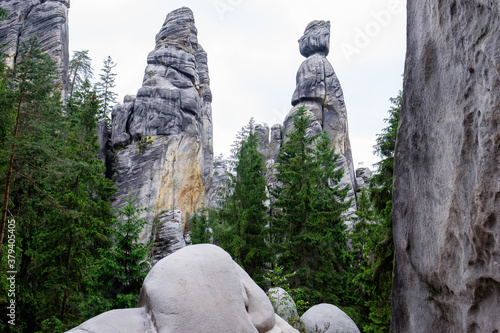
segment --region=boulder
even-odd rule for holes
[[[289,294],[283,289],[279,287],[275,287],[268,290],[267,294],[273,306],[275,313],[285,320],[290,323],[295,323],[301,318],[299,318],[295,302]]]
[[[420,1],[408,1],[408,33],[403,96],[395,155],[393,202],[393,227],[395,258],[392,298],[392,332],[498,332],[500,328],[500,163],[500,2],[475,0],[467,1],[446,0],[440,1],[424,0]]]
[[[320,304],[312,307],[303,314],[301,318],[305,326],[306,333],[360,333],[360,332],[356,325],[349,316],[348,316],[341,310],[337,307],[333,305],[325,303]]]
[[[123,333],[138,332],[183,333],[201,332],[212,333],[299,333],[283,320],[275,315],[271,303],[264,292],[255,284],[244,270],[232,260],[228,253],[215,245],[201,244],[185,247],[158,262],[151,270],[145,280],[140,294],[139,309],[113,310],[92,318],[69,332],[95,333],[110,332]]]

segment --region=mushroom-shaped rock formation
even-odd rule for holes
[[[313,128],[309,132],[313,134],[319,131],[326,131],[336,152],[340,155],[338,161],[340,167],[344,167],[345,172],[341,182],[341,186],[350,185],[349,197],[354,199],[351,211],[355,211],[356,203],[355,197],[356,181],[348,132],[347,112],[340,83],[331,64],[326,57],[329,53],[330,37],[330,21],[313,21],[307,25],[304,34],[299,40],[300,53],[307,58],[300,66],[296,78],[296,88],[292,98],[293,107],[284,122],[284,130],[287,134],[292,128],[292,116],[300,106],[304,105],[309,112]]]

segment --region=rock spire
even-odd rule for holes
[[[351,196],[354,196],[354,191],[356,187],[354,170],[348,132],[347,112],[340,83],[331,64],[326,57],[329,53],[330,37],[330,21],[313,21],[307,25],[304,34],[299,40],[300,53],[307,58],[300,66],[296,78],[296,88],[292,97],[292,103],[293,107],[286,119],[284,124],[286,133],[291,127],[293,115],[298,107],[305,105],[306,109],[312,113],[313,131],[326,131],[336,151],[340,156],[340,164],[345,168],[345,174],[342,183],[351,185]]]
[[[168,210],[180,210],[186,216],[200,209],[210,189],[213,165],[211,104],[212,98],[210,88],[206,53],[198,42],[193,13],[189,8],[183,7],[168,14],[160,31],[157,35],[155,49],[148,55],[143,84],[135,96],[125,96],[124,103],[116,106],[112,113],[112,134],[111,138],[115,153],[116,182],[119,190],[114,199],[114,205],[119,206],[124,204],[124,198],[130,194],[138,198],[138,202],[149,209],[146,217],[151,224],[159,214]],[[144,232],[142,237],[145,241],[151,232],[150,224]]]

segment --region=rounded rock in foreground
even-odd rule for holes
[[[321,303],[323,304],[316,305],[312,307],[302,315],[301,319],[305,326],[305,331],[308,333],[314,333],[318,332],[327,333],[360,333],[360,332],[356,325],[350,317],[337,307],[331,304]]]

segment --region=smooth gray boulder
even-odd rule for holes
[[[211,92],[206,53],[198,42],[193,13],[189,8],[183,7],[168,14],[164,23],[156,38],[155,48],[148,56],[143,83],[136,95],[126,96],[123,103],[115,106],[112,113],[112,132],[111,139],[115,152],[115,175],[118,191],[113,198],[113,206],[118,207],[125,205],[125,200],[130,194],[138,198],[137,202],[150,210],[143,215],[149,222],[141,234],[141,242],[151,239],[152,224],[161,212],[173,209],[182,211],[185,217],[200,210],[204,203],[208,207],[212,184],[213,165]],[[183,222],[181,232],[178,237],[182,237],[185,227]]]
[[[70,0],[1,0],[1,7],[7,11],[9,16],[7,20],[0,21],[0,46],[5,45],[0,50],[8,56],[6,62],[11,68],[18,59],[17,58],[24,42],[26,42],[32,37],[37,37],[41,47],[42,52],[49,54],[56,62],[59,72],[58,81],[64,99],[68,90],[69,43],[68,26],[68,12],[70,4]]]
[[[306,333],[360,333],[359,329],[349,316],[337,307],[331,304],[323,303],[312,307],[303,314],[301,318],[305,326]]]
[[[115,310],[102,314],[87,321],[69,332],[100,333],[104,332],[127,333],[133,332],[188,333],[198,332],[211,333],[299,333],[275,314],[272,306],[265,293],[255,284],[244,270],[232,260],[228,253],[215,245],[202,244],[185,247],[158,262],[151,270],[145,280],[140,294],[139,309]]]
[[[298,315],[297,308],[295,303],[291,296],[283,289],[279,287],[275,287],[268,290],[267,294],[273,306],[275,313],[283,319],[290,323],[295,324],[299,321],[300,317]]]
[[[99,315],[85,322],[72,330],[68,331],[68,333],[102,333],[106,332],[121,333],[152,333],[156,331],[150,316],[147,312],[145,308],[135,308],[133,309],[124,309],[112,310]]]
[[[428,332],[498,332],[500,328],[500,74],[500,3],[496,1],[421,0],[407,2],[408,26],[407,51],[402,106],[395,155],[393,202],[393,228],[395,252],[395,264],[392,297],[392,332],[405,333]]]

